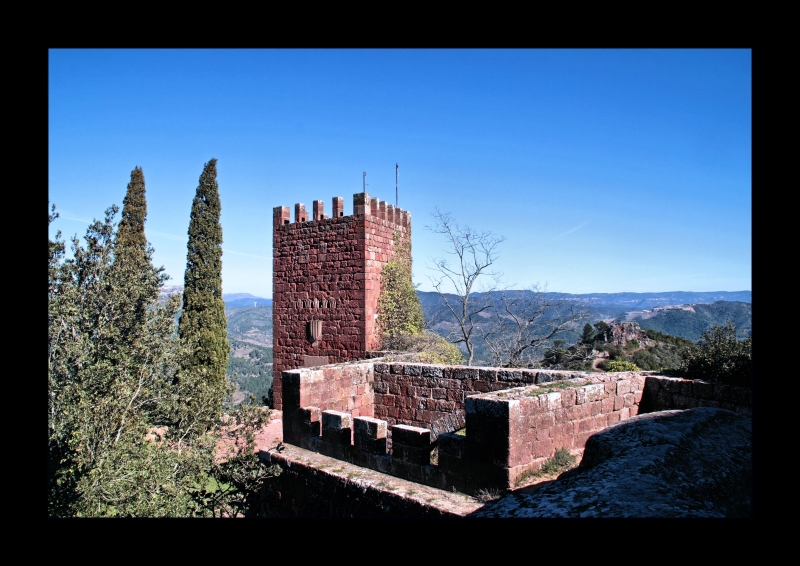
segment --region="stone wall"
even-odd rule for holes
[[[642,412],[652,412],[675,409],[688,409],[698,407],[710,407],[726,409],[747,416],[752,416],[752,389],[743,387],[709,382],[652,375],[647,375],[646,380],[645,395],[642,401]]]
[[[312,214],[308,214],[303,203],[295,204],[295,221],[290,223],[290,209],[284,206],[273,208],[273,337],[274,375],[280,375],[283,370],[363,359],[365,351],[378,348],[375,326],[381,269],[394,257],[396,233],[400,242],[410,238],[410,214],[364,193],[354,195],[354,215],[344,217],[342,197],[333,197],[333,217],[328,218],[321,201],[314,201]],[[283,397],[280,380],[274,380],[274,404],[276,409],[283,409]]]
[[[466,399],[466,436],[444,435],[439,436],[439,466],[444,474],[453,476],[451,482],[467,481],[463,489],[470,491],[484,487],[511,488],[525,474],[538,468],[560,448],[582,449],[591,435],[617,422],[638,414],[645,381],[644,376],[633,373],[616,373],[576,379],[561,384],[565,388],[546,392],[535,386],[523,387],[471,396]]]
[[[387,421],[390,427],[399,424],[430,428],[434,442],[440,433],[452,432],[465,426],[465,398],[470,395],[506,389],[517,386],[539,384],[585,376],[585,372],[544,370],[508,369],[485,367],[442,366],[412,363],[375,363],[373,384],[375,409],[374,416]]]
[[[510,488],[520,475],[539,466],[559,448],[581,448],[591,434],[637,412],[645,377],[638,374],[592,374],[546,370],[515,370],[376,361],[310,369],[302,368],[283,372],[284,410],[284,441],[331,457],[438,488],[473,491],[487,487]],[[439,465],[431,464],[431,450],[439,445]],[[450,434],[466,425],[467,436]]]
[[[707,406],[725,408],[749,415],[752,407],[749,389],[658,376],[648,372],[593,373],[432,365],[374,360],[344,365],[286,371],[282,376],[285,404],[283,424],[286,442],[330,457],[437,488],[472,493],[484,488],[509,489],[538,468],[559,449],[582,450],[590,436],[617,422],[644,412]],[[438,448],[438,462],[431,462],[432,449]],[[466,425],[466,436],[452,434]]]
[[[283,433],[284,441],[301,446],[301,433],[309,434],[312,430],[307,427],[317,427],[316,434],[320,435],[321,417],[311,420],[307,407],[317,408],[317,413],[329,410],[346,412],[353,416],[366,416],[370,417],[374,415],[374,395],[372,384],[374,377],[373,364],[368,362],[327,366],[320,368],[301,368],[283,372],[281,381],[283,385]]]

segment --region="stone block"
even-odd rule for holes
[[[420,376],[422,373],[422,366],[409,364],[404,366],[403,370],[403,374],[409,376]]]
[[[381,455],[386,453],[387,441],[387,421],[366,417],[358,417],[353,419],[354,425],[353,431],[354,439],[354,445],[357,450],[368,453]]]
[[[509,382],[522,382],[522,373],[517,370],[498,370],[496,375],[498,381]]]
[[[442,368],[437,366],[422,366],[422,375],[428,377],[434,377],[439,378],[443,377]]]
[[[585,386],[581,388],[585,393],[585,402],[589,403],[590,402],[602,400],[605,396],[605,389],[604,384],[600,383],[601,384],[593,384]]]
[[[451,433],[439,434],[437,441],[439,455],[440,459],[444,455],[457,458],[464,458],[466,443],[466,438],[467,437]]]
[[[406,425],[397,425],[391,428],[392,436],[392,440],[393,444],[401,444],[412,447],[423,447],[428,448],[430,445],[430,437],[431,433],[430,429]]]
[[[351,430],[351,415],[345,412],[330,410],[322,411],[322,437],[324,442],[342,445],[350,445],[352,433]]]

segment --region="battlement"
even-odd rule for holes
[[[510,489],[544,464],[560,447],[580,452],[593,434],[640,413],[705,406],[719,407],[751,416],[752,397],[750,389],[656,375],[652,372],[589,373],[565,371],[433,365],[376,360],[349,364],[297,369],[281,373],[284,390],[283,442],[373,470],[440,489],[472,493],[482,489]]]
[[[311,222],[321,222],[345,218],[344,211],[344,197],[337,196],[332,198],[332,214],[330,218],[324,211],[324,200],[314,200],[312,204],[312,214],[309,215],[304,203],[295,203],[294,223],[291,222],[289,207],[283,206],[274,207],[273,212],[274,228],[277,229],[281,226]],[[353,216],[366,216],[376,219],[383,220],[403,230],[410,230],[411,220],[411,213],[379,199],[371,197],[367,192],[353,194]]]

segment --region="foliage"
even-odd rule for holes
[[[630,351],[639,349],[641,347],[640,344],[638,340],[634,338],[627,342],[624,347],[625,350]]]
[[[540,468],[528,470],[519,475],[515,482],[515,486],[520,486],[535,478],[540,478],[546,474],[557,474],[565,471],[575,466],[577,462],[577,457],[571,454],[567,449],[562,447],[556,450],[554,454],[544,462]]]
[[[87,230],[84,245],[76,236],[72,240],[73,258],[67,260],[60,231],[49,243],[48,277],[48,511],[51,516],[231,516],[259,503],[260,479],[273,472],[253,458],[254,433],[267,416],[239,411],[231,415],[239,442],[223,463],[215,458],[218,438],[231,431],[220,421],[219,406],[229,389],[225,383],[209,379],[206,368],[185,369],[184,361],[191,353],[175,333],[175,317],[181,305],[178,295],[159,305],[158,292],[168,276],[152,265],[152,247],[127,244],[113,224],[118,207],[109,208],[103,221],[94,221]],[[142,319],[135,316],[145,300]],[[54,206],[48,221],[57,220]]]
[[[231,346],[231,354],[227,371],[228,380],[236,386],[239,392],[252,395],[258,403],[271,406],[270,393],[273,382],[272,364],[273,358],[273,348],[268,348],[230,338]],[[237,351],[245,350],[246,354],[238,356],[233,354]]]
[[[145,182],[142,169],[138,166],[131,172],[131,180],[128,185],[126,195],[123,201],[123,208],[120,222],[118,227],[117,246],[127,245],[134,246],[144,251],[147,245],[144,228],[147,212],[145,192]]]
[[[252,402],[243,404],[239,409],[226,415],[221,425],[217,428],[218,448],[207,475],[207,481],[197,493],[196,497],[203,502],[202,515],[214,517],[235,517],[239,516],[264,518],[271,515],[269,508],[269,479],[281,474],[281,469],[277,466],[266,466],[254,451],[255,439],[255,432],[262,429],[269,421],[269,410]]]
[[[752,387],[752,338],[748,337],[743,340],[737,340],[737,328],[730,320],[723,326],[715,326],[703,332],[697,344],[685,350],[680,370],[685,377],[748,387]]]
[[[203,436],[211,423],[202,406],[212,392],[194,389],[191,394],[195,411],[181,410],[185,395],[169,386],[177,373],[182,349],[174,336],[174,315],[179,305],[175,298],[162,307],[152,303],[142,327],[131,323],[130,314],[136,310],[136,300],[154,278],[160,285],[167,277],[151,265],[145,274],[134,272],[140,267],[132,262],[114,261],[114,217],[118,209],[111,207],[102,222],[95,221],[87,230],[85,248],[75,236],[72,243],[73,259],[64,261],[60,233],[51,245],[49,297],[48,382],[49,505],[52,516],[147,516],[191,514],[198,509],[190,494],[200,470],[211,461]],[[153,427],[171,426],[162,441],[147,441],[147,436]],[[192,388],[193,380],[188,377],[181,388]]]
[[[481,313],[492,307],[492,291],[499,286],[499,274],[491,271],[493,264],[498,260],[498,247],[505,239],[490,232],[479,232],[470,227],[459,226],[448,213],[443,213],[437,209],[434,214],[435,224],[427,228],[435,233],[444,235],[448,243],[447,254],[454,256],[452,263],[445,258],[435,258],[433,269],[439,274],[431,279],[432,284],[441,297],[457,325],[456,329],[448,339],[455,344],[463,343],[467,351],[467,365],[472,365],[475,355],[474,334],[480,321]],[[487,276],[493,282],[481,288],[476,288]],[[445,292],[451,286],[455,291],[454,295]]]
[[[551,369],[556,369],[585,371],[591,369],[592,359],[592,346],[579,342],[567,348],[559,347],[554,347],[544,351],[543,357],[531,365]]]
[[[220,223],[221,208],[217,180],[216,159],[211,159],[205,166],[200,178],[191,211],[187,249],[187,263],[184,281],[183,304],[179,325],[179,335],[192,352],[185,360],[186,371],[204,370],[208,379],[219,384],[224,384],[229,354],[229,345],[227,337],[227,322],[222,295],[222,246],[222,231]]]
[[[543,473],[548,474],[562,472],[574,465],[577,459],[576,456],[572,455],[567,449],[562,447],[557,450],[552,457],[545,461],[541,469]]]
[[[443,337],[430,331],[424,331],[416,334],[396,334],[384,342],[385,349],[396,352],[389,355],[390,360],[445,365],[461,365],[464,361],[464,356],[458,346],[450,342]]]
[[[650,329],[643,329],[647,337],[653,340],[682,348],[688,347],[693,345],[692,341],[680,337],[667,334]]]
[[[379,335],[384,343],[391,340],[398,335],[413,335],[424,331],[424,319],[422,307],[412,281],[411,264],[410,242],[400,238],[397,231],[394,236],[395,244],[395,260],[388,262],[383,268],[381,274],[381,289],[378,302],[378,317],[377,322]]]
[[[601,362],[598,366],[606,371],[611,372],[640,371],[640,368],[632,362],[621,360],[608,359]]]

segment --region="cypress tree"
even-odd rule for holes
[[[117,238],[117,246],[130,244],[137,247],[144,252],[147,245],[144,229],[147,211],[145,193],[145,182],[142,168],[137,166],[131,173],[131,179],[127,187],[127,192],[123,202],[122,216],[118,227]]]
[[[167,278],[162,268],[156,269],[152,263],[152,247],[148,245],[144,230],[147,212],[145,193],[145,182],[142,168],[137,166],[132,172],[126,195],[123,201],[123,209],[113,245],[114,259],[113,263],[114,269],[110,270],[108,276],[108,284],[113,287],[128,290],[130,300],[124,303],[125,308],[120,310],[117,325],[121,336],[131,341],[137,341],[142,335],[147,318],[147,309],[158,298],[159,288]]]
[[[229,343],[227,337],[227,323],[222,295],[221,261],[222,251],[222,231],[220,223],[221,206],[218,192],[216,160],[212,158],[204,167],[192,206],[189,229],[187,264],[185,273],[182,311],[179,323],[179,336],[189,347],[192,352],[184,364],[184,370],[206,372],[209,383],[215,385],[224,385],[229,354]]]

